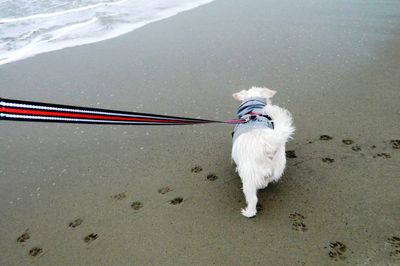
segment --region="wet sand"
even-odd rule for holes
[[[399,173],[400,151],[400,104],[400,6],[398,2],[332,1],[244,1],[218,0],[213,3],[147,26],[124,36],[99,43],[52,52],[0,67],[0,97],[194,117],[232,119],[238,104],[230,97],[233,92],[256,85],[278,89],[274,102],[293,112],[297,129],[295,137],[288,145],[288,166],[281,181],[259,192],[260,212],[254,220],[240,216],[240,208],[245,205],[240,181],[230,160],[231,125],[156,127],[67,125],[1,122],[0,219],[0,265],[211,265],[398,265],[400,261],[400,178]]]

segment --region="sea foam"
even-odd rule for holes
[[[77,0],[73,1],[67,0],[22,0],[16,1],[12,0],[0,1],[0,65],[30,57],[42,53],[80,45],[92,43],[113,38],[134,30],[152,22],[158,21],[211,2],[214,0],[93,0]]]

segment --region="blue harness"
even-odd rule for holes
[[[243,103],[242,102],[238,109],[237,114],[240,119],[244,119],[247,121],[244,123],[236,125],[232,134],[233,142],[242,134],[250,131],[256,128],[258,129],[267,128],[274,129],[274,123],[271,117],[263,113],[263,109],[266,105],[266,101],[262,98],[251,98]]]

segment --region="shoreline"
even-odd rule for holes
[[[24,34],[27,40],[32,33],[42,31],[43,33],[30,40],[25,46],[13,51],[8,50],[4,51],[8,56],[5,58],[0,58],[0,66],[6,64],[26,59],[41,54],[84,45],[91,44],[115,38],[131,32],[152,23],[167,19],[180,13],[211,3],[214,0],[202,0],[206,2],[192,3],[176,7],[157,6],[157,3],[153,3],[148,8],[153,9],[153,14],[150,14],[150,18],[145,19],[144,16],[142,21],[130,21],[130,24],[126,23],[122,25],[107,25],[109,32],[103,33],[99,22],[97,28],[91,30],[97,32],[97,39],[90,35],[87,30],[81,28],[90,27],[95,23],[104,18],[95,16],[90,19],[83,22],[75,21],[66,26],[58,28],[61,21],[56,22],[54,21],[47,23],[34,20],[35,19],[45,19],[49,17],[59,16],[105,6],[109,8],[110,6],[124,4],[128,0],[123,0],[118,2],[100,3],[94,4],[87,6],[64,10],[51,13],[43,13],[26,16],[24,17],[0,19],[0,25],[27,20],[34,24],[38,23],[40,25],[35,29],[28,29],[29,33]],[[81,29],[81,34],[80,38],[72,38],[68,33],[76,29]],[[18,25],[8,25],[8,27],[19,27],[22,32],[22,28],[29,24],[22,24]],[[20,46],[17,44],[7,43],[2,46]],[[3,40],[11,39],[12,37],[6,35]],[[131,14],[124,19],[131,17],[135,17],[135,13]],[[99,9],[96,13],[103,13],[106,11]],[[52,28],[47,28],[47,24],[54,24]],[[129,5],[124,8],[126,13],[129,8]],[[3,33],[7,32],[6,26]],[[113,16],[112,11],[109,19]],[[85,17],[85,14],[80,15]],[[117,32],[116,28],[120,29]],[[79,31],[74,33],[79,34]]]

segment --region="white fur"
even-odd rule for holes
[[[243,190],[247,203],[247,207],[242,210],[242,214],[247,217],[252,217],[256,215],[257,194],[257,190],[265,188],[271,182],[277,181],[282,175],[284,171],[286,163],[285,144],[295,131],[291,114],[286,110],[278,106],[272,104],[271,99],[276,92],[266,88],[253,87],[248,90],[243,90],[232,95],[236,100],[243,101],[252,97],[258,97],[265,98],[267,102],[267,106],[263,109],[263,113],[268,115],[273,119],[274,125],[274,129],[267,128],[259,129],[255,129],[239,136],[233,144],[232,151],[232,157],[237,166],[236,169],[239,174],[243,184]]]

